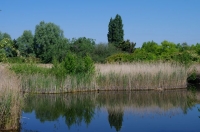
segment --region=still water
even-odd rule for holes
[[[199,95],[197,91],[196,96],[186,90],[181,90],[177,91],[145,91],[119,92],[79,93],[56,95],[27,95],[21,117],[21,132],[64,132],[69,131],[74,132],[110,132],[119,131],[123,132],[142,131],[173,131],[177,132],[178,131],[200,131],[200,106]]]

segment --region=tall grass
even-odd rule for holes
[[[18,73],[20,79],[22,84],[22,90],[26,92],[41,93],[61,93],[70,92],[85,91],[108,90],[148,90],[152,89],[159,90],[169,89],[186,88],[187,86],[187,79],[189,72],[188,68],[183,65],[178,64],[166,63],[145,63],[139,62],[141,63],[123,64],[96,64],[94,73],[77,72],[76,74],[66,74],[64,69],[59,65],[47,68],[32,64],[22,64],[12,65],[11,69]]]
[[[15,130],[19,128],[20,109],[21,105],[20,88],[21,87],[19,82],[20,82],[17,77],[13,75],[15,74],[9,71],[8,70],[5,65],[0,64],[0,131],[3,130]]]
[[[95,86],[91,80],[92,80],[91,76],[83,74],[75,75],[70,75],[66,76],[64,80],[62,79],[57,78],[55,75],[48,75],[48,76],[40,74],[33,74],[29,75],[20,75],[22,86],[22,90],[23,92],[40,93],[62,93],[71,92],[86,91],[90,91],[94,90]]]
[[[97,81],[99,89],[112,90],[136,90],[155,89],[159,89],[159,90],[175,88],[186,88],[187,84],[188,70],[185,66],[177,64],[167,63],[143,63],[139,62],[141,63],[125,64],[100,64],[96,65],[96,68],[99,74],[97,76]]]

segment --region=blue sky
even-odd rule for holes
[[[52,22],[59,26],[64,32],[65,37],[70,39],[72,38],[85,37],[95,39],[97,43],[103,42],[107,43],[108,24],[111,17],[115,17],[118,13],[122,18],[124,26],[124,39],[128,39],[136,43],[137,47],[141,47],[142,43],[148,41],[154,41],[158,43],[162,42],[164,39],[176,43],[181,43],[186,42],[189,44],[195,44],[200,41],[200,0],[56,0],[0,0],[0,21],[0,32],[6,32],[11,35],[12,39],[17,38],[22,35],[24,30],[30,30],[34,33],[36,25],[41,22],[39,21]]]

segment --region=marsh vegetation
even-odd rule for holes
[[[21,81],[21,89],[23,92],[44,93],[63,93],[68,92],[89,91],[112,90],[159,90],[172,89],[187,88],[187,80],[188,76],[192,73],[190,68],[180,64],[174,63],[145,63],[140,62],[136,63],[112,64],[93,64],[91,61],[90,64],[88,62],[87,66],[82,63],[85,66],[80,66],[66,67],[69,65],[62,63],[53,65],[52,68],[46,68],[39,66],[35,64],[16,64],[11,66],[11,69],[16,72]],[[89,67],[88,70],[80,71],[80,67]]]
[[[19,122],[21,111],[22,99],[20,91],[20,81],[14,73],[5,68],[5,66],[0,65],[0,131],[3,130],[14,130],[19,129],[19,126],[20,122]]]
[[[20,111],[24,101],[24,97],[20,94],[28,93],[37,94],[53,94],[87,92],[94,91],[95,98],[90,98],[91,94],[87,93],[91,102],[83,105],[93,106],[88,110],[89,114],[78,111],[75,115],[78,114],[86,116],[85,120],[89,123],[91,119],[90,115],[92,115],[94,111],[93,107],[96,107],[96,104],[101,104],[96,100],[107,101],[102,96],[107,96],[107,93],[97,95],[95,92],[113,91],[113,95],[111,100],[116,100],[119,94],[115,91],[131,92],[141,90],[153,90],[161,92],[171,89],[186,89],[188,81],[196,79],[200,74],[200,69],[198,64],[200,61],[200,43],[191,46],[186,43],[178,44],[165,40],[159,44],[153,41],[144,42],[141,48],[136,48],[136,43],[129,40],[124,40],[124,33],[122,20],[121,16],[117,14],[115,18],[111,18],[108,27],[108,43],[102,43],[96,44],[94,39],[84,37],[69,39],[65,38],[63,32],[58,25],[50,22],[48,23],[42,21],[36,26],[34,35],[30,30],[25,30],[19,38],[12,40],[9,34],[0,32],[0,113],[0,128],[5,129],[18,129]],[[102,103],[108,110],[109,116],[109,122],[116,120],[122,120],[124,107],[131,107],[132,102],[124,105],[119,103],[115,106],[110,108],[110,104]],[[126,93],[125,95],[130,97],[129,102],[136,99],[138,103],[145,103],[144,99],[134,94],[134,99]],[[142,93],[148,97],[148,95],[158,100],[162,100],[159,93],[159,98],[151,93]],[[67,124],[80,121],[82,117],[78,121],[74,119]],[[168,100],[167,98],[174,98],[168,95],[164,100]],[[77,101],[73,93],[73,101]],[[185,95],[183,95],[184,100],[187,100]],[[179,96],[169,93],[173,96]],[[115,116],[117,112],[119,116]],[[71,109],[68,110],[69,114]],[[64,104],[58,104],[62,106]]]

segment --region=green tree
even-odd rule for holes
[[[31,56],[35,56],[34,53],[34,44],[33,46],[34,42],[34,36],[33,36],[31,31],[25,30],[22,35],[23,36],[20,36],[17,40],[16,44],[20,53],[21,56],[27,57]]]
[[[179,50],[177,49],[176,44],[173,43],[165,40],[166,41],[161,42],[161,56],[162,60],[172,60],[176,54],[177,54]]]
[[[130,53],[133,53],[134,52],[136,43],[130,42],[130,40],[125,40],[127,41],[122,41],[124,42],[119,43],[119,48],[123,51]]]
[[[0,32],[0,41],[4,39],[5,38],[7,38],[11,40],[11,36],[7,33],[4,33]]]
[[[54,60],[55,58],[58,62],[62,62],[65,58],[67,54],[70,50],[70,47],[69,40],[65,38],[61,38],[63,39],[60,39],[59,44],[55,45],[51,45],[51,52],[48,53],[51,53],[51,57],[52,55]]]
[[[11,36],[7,33],[4,33],[3,36],[3,38],[7,38],[11,40]]]
[[[53,23],[46,23],[43,21],[38,25],[36,25],[34,41],[34,50],[36,54],[36,56],[40,58],[43,62],[48,63],[52,61],[53,57],[52,51],[54,50],[55,46],[60,44],[63,41],[60,41],[64,38],[63,31],[60,29],[61,28]]]
[[[11,39],[7,38],[5,38],[1,40],[0,43],[0,63],[2,61],[6,61],[7,59],[8,56],[9,58],[9,54],[7,53],[11,53],[9,51],[13,52],[11,51],[15,50],[13,47],[13,43]]]
[[[108,32],[107,36],[109,44],[110,43],[114,43],[116,47],[120,48],[119,47],[119,43],[123,42],[124,40],[124,33],[122,20],[121,16],[117,14],[115,18],[113,20],[111,17],[108,27]]]
[[[13,57],[14,55],[13,56],[13,51],[12,47],[13,43],[11,40],[12,40],[10,35],[7,33],[1,33],[0,31],[0,41],[1,41],[5,44],[7,44],[3,46],[5,46],[3,49],[6,55],[6,57]]]
[[[175,44],[172,42],[166,41],[166,40],[162,42],[161,41],[162,51],[163,52],[168,52],[171,53],[176,52],[179,50],[176,48],[176,44]]]
[[[159,55],[161,51],[160,47],[156,42],[152,41],[147,41],[149,42],[144,42],[142,46],[142,50],[143,49],[148,53],[154,53],[155,55]]]
[[[94,51],[95,45],[95,41],[92,39],[84,37],[81,37],[77,39],[73,38],[71,42],[70,49],[73,53],[77,54],[77,55],[82,57],[88,55],[86,54],[92,55],[90,54]]]
[[[107,33],[108,42],[110,43],[114,42],[113,38],[114,34],[114,29],[115,29],[114,25],[114,21],[111,17],[108,27],[108,35]]]
[[[94,51],[93,52],[92,56],[91,56],[94,61],[100,63],[98,62],[103,63],[107,62],[106,61],[106,58],[112,55],[120,52],[114,45],[110,43],[111,44],[107,44],[101,43],[100,44],[96,44],[95,47]]]
[[[192,46],[192,48],[199,56],[200,54],[200,43],[196,43],[198,44]]]

